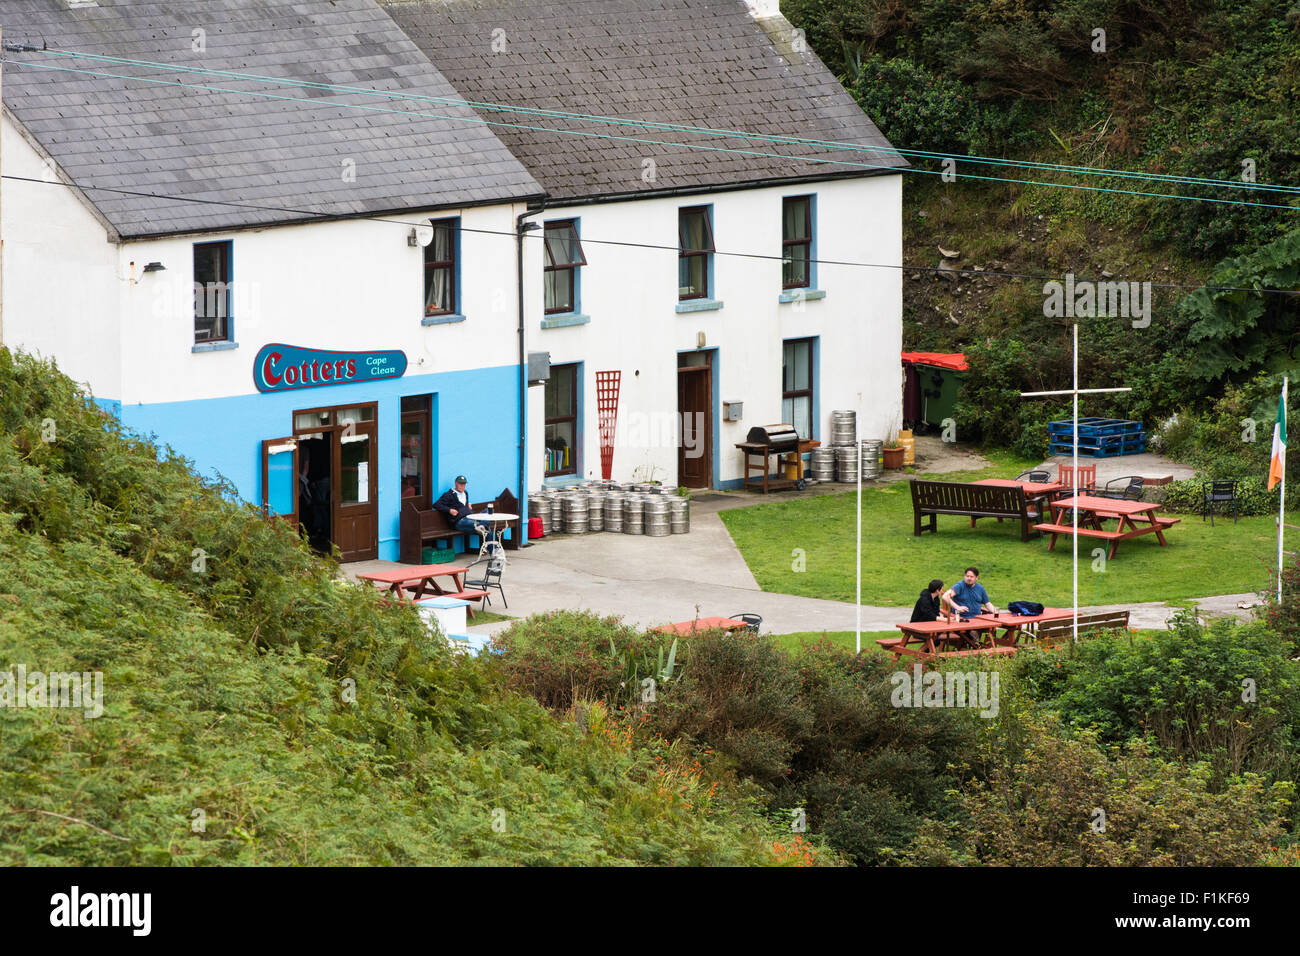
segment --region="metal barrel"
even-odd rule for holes
[[[861,452],[861,476],[863,480],[872,480],[880,477],[883,465],[883,440],[864,440],[860,442]]]
[[[819,481],[833,481],[835,477],[835,448],[824,446],[812,450],[812,456],[810,472],[812,477]]]
[[[528,496],[529,517],[538,517],[542,523],[543,535],[549,531],[550,507],[548,499],[542,494],[533,494]]]
[[[852,444],[856,442],[856,410],[833,410],[831,414],[830,427],[830,440],[832,445],[839,445]]]
[[[669,499],[670,519],[670,530],[672,534],[688,533],[690,529],[690,522],[689,511],[690,499],[681,497]]]
[[[644,522],[644,500],[642,495],[636,494],[627,494],[623,502],[623,526],[622,530],[624,534],[643,534]]]
[[[656,494],[646,499],[644,503],[644,533],[648,536],[666,536],[670,534],[669,507],[669,500],[666,496]]]
[[[602,492],[593,494],[588,497],[588,529],[593,532],[604,530],[604,512],[606,495]]]
[[[560,495],[556,495],[550,498],[550,523],[547,529],[552,533],[560,533],[564,531],[563,520],[563,507],[565,496]]]
[[[605,499],[603,522],[605,532],[621,533],[623,529],[623,503],[626,496],[623,492],[609,493]]]
[[[567,497],[563,503],[564,531],[571,534],[584,533],[588,531],[589,514],[588,510],[589,496],[580,494],[575,494]]]
[[[855,444],[849,445],[839,445],[835,447],[836,457],[836,480],[845,483],[853,483],[857,481],[858,463],[858,450]]]

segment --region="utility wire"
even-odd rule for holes
[[[345,108],[487,126],[491,126],[681,149],[685,149],[868,169],[875,169],[944,176],[944,171],[856,162],[842,159],[789,155],[698,144],[646,139],[638,137],[570,130],[470,117],[392,109],[361,104],[335,102],[327,105],[331,108]],[[58,66],[4,58],[0,62],[16,63],[33,68],[181,88],[308,104],[315,108],[325,106],[320,100],[256,91],[182,83],[174,81]],[[963,172],[964,179],[1060,188],[1152,198],[1161,198],[1296,211],[1296,206],[1177,194],[1167,194],[1106,187],[979,175]],[[1233,189],[1254,185],[1232,183]],[[750,135],[737,133],[740,138]]]
[[[999,165],[1080,174],[1246,190],[1300,194],[1300,187],[1208,178],[1011,159],[967,154],[950,154],[888,146],[876,146],[843,141],[823,140],[644,120],[474,100],[461,97],[446,97],[277,77],[268,75],[222,70],[77,51],[41,50],[10,45],[9,49],[77,59],[85,59],[200,75],[279,84],[326,91],[455,106],[468,105],[477,109],[666,131],[864,152],[882,152],[930,159],[958,161],[980,165]]]
[[[428,227],[429,219],[415,221],[379,216],[333,214],[301,208],[206,199],[201,199],[113,187],[93,186],[5,174],[0,179],[44,185],[162,200],[293,214],[318,218],[326,217],[349,221],[364,221],[412,227]],[[988,277],[1041,281],[1062,281],[1062,276],[1001,271],[930,267],[914,265],[811,258],[806,261],[812,264],[920,272],[951,276]],[[1196,291],[1202,289],[1213,292],[1235,291],[1261,294],[1300,295],[1300,291],[1276,288],[1239,287],[1151,281],[1152,288]],[[597,239],[581,236],[579,243],[680,253],[680,246],[608,239]],[[713,254],[719,256],[771,261],[785,261],[785,256],[779,255],[715,250]],[[460,232],[515,238],[515,232],[458,226]],[[1076,277],[1075,281],[1130,282],[1148,281],[1111,277],[1092,280]],[[524,238],[544,238],[524,232]]]

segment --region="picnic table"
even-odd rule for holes
[[[466,567],[454,567],[446,565],[417,565],[419,566],[401,567],[358,575],[357,579],[377,585],[399,603],[411,603],[425,597],[444,596],[469,601],[481,600],[487,596],[487,592],[482,590],[467,590],[464,586],[464,576],[470,569]],[[436,579],[449,576],[453,583],[453,590],[446,589]],[[469,604],[468,611],[473,618],[473,604]]]
[[[686,636],[696,632],[714,629],[719,629],[728,631],[742,629],[749,626],[745,621],[721,617],[704,617],[695,620],[664,625],[653,629],[656,632],[674,634],[680,636]]]
[[[1003,479],[992,478],[975,481],[971,484],[998,487],[1019,487],[1023,490],[1025,497],[1033,499],[1050,498],[1060,491],[1068,489],[1070,486],[1057,482],[1040,482],[1020,481],[1012,479]]]
[[[908,622],[895,625],[902,633],[900,638],[878,639],[877,644],[894,655],[894,660],[898,661],[902,655],[914,656],[924,660],[932,660],[981,654],[1014,654],[1014,647],[998,647],[991,642],[999,626],[992,618],[985,620],[974,617],[968,620]],[[966,636],[969,631],[977,635],[976,642]],[[988,635],[990,643],[985,646],[982,642],[983,635]],[[913,644],[922,645],[914,648]]]
[[[1051,534],[1049,550],[1054,550],[1058,535],[1074,533],[1075,528],[1063,518],[1065,512],[1075,508],[1078,512],[1078,535],[1100,539],[1108,543],[1107,559],[1114,559],[1119,542],[1146,534],[1154,533],[1162,547],[1167,543],[1162,532],[1182,519],[1157,516],[1160,504],[1087,495],[1059,499],[1049,503],[1054,516],[1051,523],[1041,523],[1034,526],[1036,530]],[[1118,525],[1115,530],[1106,530],[1101,522],[1116,518]]]
[[[1043,622],[1054,622],[1073,619],[1073,609],[1045,608],[1042,613],[1035,615],[1016,615],[1004,610],[991,614],[983,613],[972,619],[987,623],[991,623],[1002,630],[1001,635],[994,633],[992,637],[993,646],[1017,647],[1023,630]]]

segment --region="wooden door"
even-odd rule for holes
[[[377,559],[377,446],[375,421],[353,423],[336,431],[336,439],[332,452],[333,522],[334,541],[341,553],[341,562]]]
[[[299,522],[298,504],[299,464],[297,441],[293,436],[261,441],[262,467],[262,509],[265,516],[282,518],[296,530]]]
[[[712,425],[713,421],[711,368],[707,366],[693,366],[678,369],[678,405],[681,428],[678,463],[678,483],[688,488],[709,488],[712,471]]]

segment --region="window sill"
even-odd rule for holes
[[[238,349],[238,343],[233,341],[225,340],[227,341],[212,341],[196,343],[192,346],[192,352],[197,353],[230,350]]]
[[[582,478],[575,473],[569,473],[565,474],[557,474],[546,476],[543,481],[543,488],[559,488],[576,486],[582,484]]]
[[[458,313],[451,313],[447,314],[441,314],[423,317],[421,321],[422,326],[430,326],[462,322],[466,320],[466,316]]]
[[[722,309],[724,304],[722,300],[708,299],[697,299],[681,301],[676,305],[676,313],[686,313],[718,310]]]
[[[790,303],[802,301],[811,301],[825,298],[826,294],[825,290],[807,289],[793,289],[782,291],[779,296],[779,303]]]
[[[557,314],[549,316],[544,316],[541,322],[541,328],[544,329],[582,325],[587,324],[591,321],[589,315],[577,313]]]

